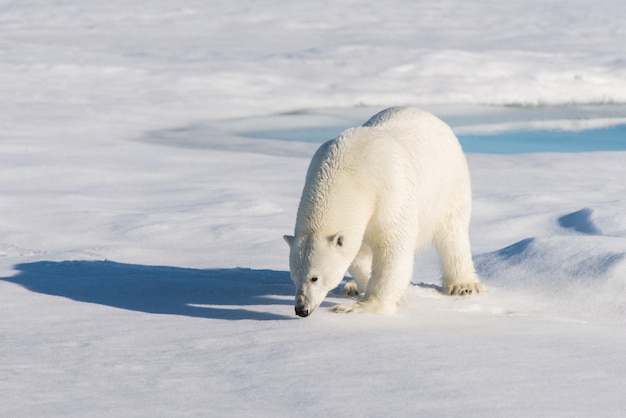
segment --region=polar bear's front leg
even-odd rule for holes
[[[348,270],[353,279],[346,283],[342,292],[345,296],[354,297],[366,291],[367,286],[371,275],[372,267],[372,252],[370,247],[366,244],[362,244],[359,252],[350,266]]]
[[[345,283],[345,284],[342,290],[342,295],[349,297],[357,297],[360,293],[358,283],[353,279]]]
[[[389,313],[395,312],[403,294],[411,280],[413,269],[413,254],[412,247],[383,248],[373,251],[373,257],[372,274],[362,299],[355,303],[347,303],[336,305],[333,310],[340,313],[356,312]]]

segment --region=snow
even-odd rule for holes
[[[582,131],[589,142],[611,130],[618,140],[626,120],[626,61],[623,55],[626,3],[615,1],[388,1],[384,4],[341,0],[301,3],[276,0],[182,1],[42,1],[0,2],[0,341],[0,416],[286,416],[296,414],[346,416],[622,416],[626,371],[626,193],[623,151],[573,153],[467,154],[475,193],[471,235],[475,262],[489,293],[467,298],[452,298],[439,294],[439,268],[432,250],[420,255],[404,305],[396,315],[337,315],[328,308],[343,298],[334,292],[312,317],[300,320],[293,313],[293,292],[282,234],[291,232],[307,165],[319,142],[360,123],[385,106],[415,104],[444,118],[462,138],[487,134],[505,143],[510,133],[557,132],[563,139]]]

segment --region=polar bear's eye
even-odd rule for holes
[[[311,282],[316,282],[318,281],[318,277],[316,276],[314,276],[310,278]]]
[[[329,240],[333,246],[343,247],[343,236],[338,233],[333,236],[329,238]]]

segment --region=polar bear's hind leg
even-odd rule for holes
[[[440,259],[443,272],[443,293],[450,295],[465,296],[479,293],[486,290],[480,283],[473,264],[471,253],[469,237],[469,222],[461,218],[454,218],[449,220],[450,225],[440,231],[435,236],[434,243]]]

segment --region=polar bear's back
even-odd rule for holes
[[[412,122],[421,117],[426,117],[430,114],[419,109],[411,107],[392,107],[379,112],[373,116],[366,122],[362,125],[365,127],[386,126],[393,125],[405,125]]]
[[[378,188],[388,188],[407,179],[414,185],[418,185],[425,181],[432,185],[442,182],[454,183],[468,176],[465,158],[458,140],[448,125],[432,114],[412,107],[393,107],[382,111],[372,117],[361,127],[348,129],[340,134],[337,138],[322,145],[312,160],[308,175],[308,182],[329,186],[333,179],[348,176]],[[375,185],[378,181],[386,184]]]
[[[459,143],[449,126],[430,113],[408,107],[394,107],[376,114],[361,127],[346,130],[335,139],[323,144],[312,159],[298,213],[298,226],[310,230],[325,229],[334,230],[359,218],[370,219],[372,210],[377,212],[379,219],[389,219],[399,216],[396,212],[402,208],[416,208],[411,211],[423,222],[422,229],[429,230],[439,223],[436,219],[437,214],[445,214],[450,201],[456,201],[455,205],[469,205],[469,175],[465,159]],[[421,201],[430,202],[426,206]]]
[[[364,129],[378,132],[381,136],[388,137],[386,142],[389,146],[389,140],[404,144],[403,149],[412,161],[406,161],[411,165],[416,164],[421,166],[420,170],[426,169],[425,165],[432,164],[436,166],[442,163],[446,165],[459,164],[463,167],[466,163],[460,144],[450,127],[444,122],[432,114],[413,107],[393,107],[382,111],[372,117],[363,125]]]
[[[400,146],[399,150],[405,154],[404,162],[415,167],[419,166],[421,172],[430,164],[437,165],[443,163],[447,165],[458,164],[465,165],[465,158],[458,140],[448,125],[432,114],[413,107],[393,107],[382,111],[372,117],[362,125],[363,132],[348,135],[353,140],[355,149],[363,148],[363,142],[370,142],[363,137],[376,136],[382,139],[375,147],[393,147],[395,143]],[[375,155],[385,154],[384,150],[378,149]],[[360,154],[359,151],[352,150],[356,154]]]
[[[390,129],[391,130],[407,130],[412,131],[413,135],[407,135],[408,138],[419,132],[426,135],[432,133],[436,136],[440,136],[449,137],[456,144],[458,141],[447,124],[432,114],[413,107],[393,107],[384,110],[371,117],[368,121],[363,124],[364,127]]]

